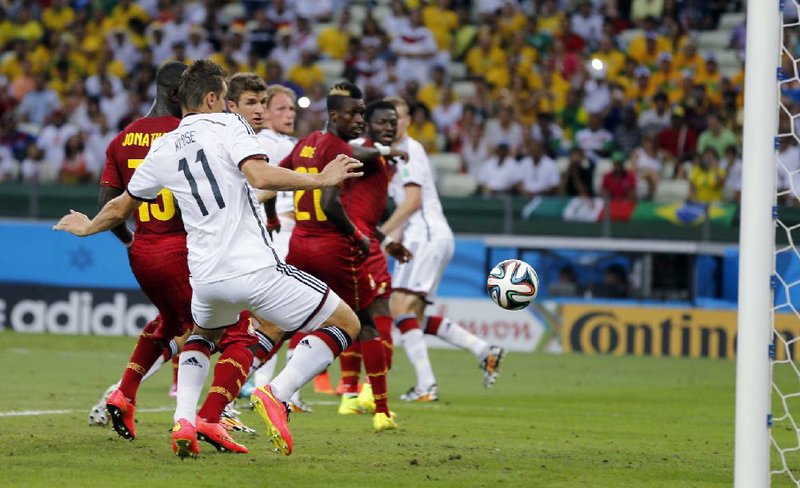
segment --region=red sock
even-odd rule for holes
[[[341,375],[344,388],[344,394],[358,394],[358,382],[361,370],[361,350],[359,342],[355,342],[340,354]]]
[[[400,332],[404,334],[411,330],[415,329],[419,329],[420,327],[415,314],[406,314],[396,318],[396,325]]]
[[[425,335],[426,334],[435,336],[438,335],[438,331],[441,324],[445,317],[439,316],[426,316],[426,325],[424,331]]]
[[[376,413],[382,413],[389,414],[388,405],[388,391],[386,375],[387,371],[387,367],[385,355],[385,349],[380,338],[379,337],[366,341],[361,341],[361,349],[363,357],[364,366],[371,385],[376,406]]]
[[[215,366],[213,380],[206,399],[197,415],[211,423],[219,423],[220,416],[226,405],[235,399],[247,377],[253,358],[253,354],[250,349],[241,345],[233,345],[225,348]]]
[[[161,342],[154,339],[146,327],[140,335],[137,344],[123,373],[119,389],[126,398],[135,404],[136,396],[142,378],[153,365],[159,356],[163,354],[165,348]]]
[[[291,350],[295,349],[302,339],[308,335],[308,334],[298,332],[298,333],[293,334],[290,340],[288,345],[288,349]]]
[[[393,350],[392,325],[393,319],[389,316],[376,316],[374,320],[383,345],[385,349],[385,354],[387,369],[391,369],[393,357]]]

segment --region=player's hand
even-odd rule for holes
[[[413,254],[402,243],[398,242],[392,241],[385,246],[385,251],[395,259],[401,263],[407,263],[413,258]]]
[[[336,186],[345,180],[351,178],[363,176],[363,171],[357,171],[364,165],[358,160],[347,156],[343,154],[339,154],[335,159],[328,163],[319,175],[320,187],[331,187]]]
[[[70,213],[61,218],[57,224],[53,226],[53,230],[63,230],[77,236],[82,237],[86,236],[86,230],[89,226],[91,221],[85,214],[70,209]]]
[[[356,229],[349,237],[353,242],[355,244],[359,262],[363,262],[369,256],[370,250],[371,245],[369,237],[364,235],[360,230]]]
[[[399,149],[393,148],[392,147],[388,155],[389,158],[392,159],[396,158],[405,161],[407,161],[409,157],[407,152]]]
[[[267,218],[266,229],[269,234],[270,238],[273,238],[273,232],[277,234],[281,229],[281,222],[279,216],[271,217]]]

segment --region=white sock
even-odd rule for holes
[[[454,345],[462,349],[466,349],[472,352],[478,360],[482,360],[486,358],[490,350],[490,346],[487,342],[471,333],[458,324],[445,317],[442,321],[437,332],[437,336],[449,343]]]
[[[293,355],[284,368],[273,380],[270,384],[273,393],[277,399],[283,402],[289,401],[293,394],[320,372],[326,369],[334,359],[333,353],[328,345],[321,339],[313,335],[309,335],[302,340],[303,346],[296,348]]]
[[[401,341],[408,357],[415,369],[417,378],[417,387],[424,390],[435,384],[436,382],[428,354],[427,344],[425,342],[422,330],[417,327],[406,332],[401,335]]]
[[[260,387],[264,386],[270,382],[274,376],[275,369],[277,361],[277,356],[273,355],[267,362],[263,364],[255,371],[254,376],[254,380],[256,387]]]
[[[178,373],[176,408],[174,416],[175,423],[182,418],[187,419],[193,426],[195,423],[197,404],[203,387],[207,378],[210,367],[210,359],[208,355],[195,350],[181,352]]]
[[[162,355],[157,358],[155,362],[143,377],[142,376],[141,382],[143,382],[149,378],[154,374],[162,367],[165,362],[163,355]]]

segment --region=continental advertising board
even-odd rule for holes
[[[641,307],[565,304],[559,310],[561,347],[564,351],[587,354],[634,355],[647,355],[673,357],[735,358],[736,349],[737,314],[735,310]],[[800,318],[792,314],[777,314],[775,318],[775,328],[781,337],[775,341],[775,354],[778,359],[787,358],[787,343],[791,357],[795,357],[797,345],[792,339],[800,337]],[[769,314],[765,310],[763,326],[766,334],[770,331]]]

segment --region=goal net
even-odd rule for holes
[[[800,367],[797,361],[800,357],[799,337],[790,331],[798,327],[783,327],[779,324],[789,321],[800,321],[800,236],[800,224],[782,218],[779,213],[774,215],[776,230],[775,264],[772,285],[774,295],[773,322],[773,340],[771,349],[772,369],[771,427],[770,434],[770,462],[772,486],[787,486],[800,487]],[[784,0],[781,19],[780,68],[777,73],[778,91],[778,132],[775,142],[777,166],[777,200],[796,207],[800,202],[800,21],[800,0]]]

